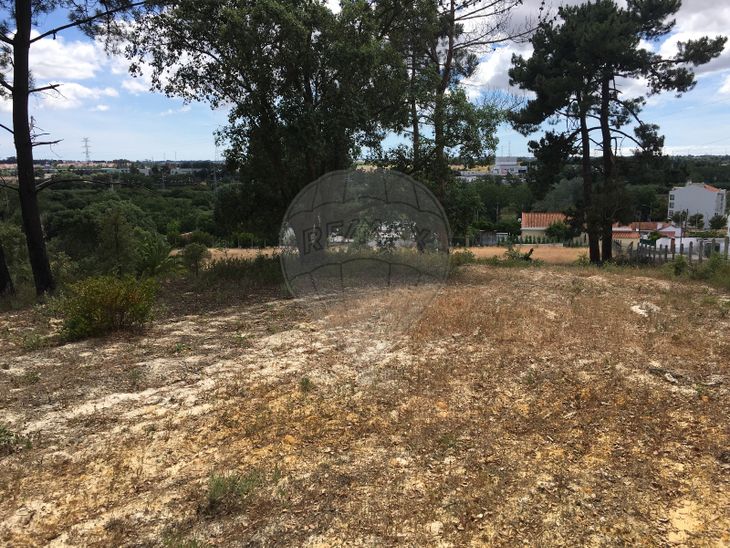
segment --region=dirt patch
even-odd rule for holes
[[[0,317],[0,404],[3,426],[32,443],[0,456],[0,543],[13,546],[176,545],[196,541],[201,545],[516,545],[727,545],[730,541],[730,341],[723,294],[702,285],[659,281],[627,272],[553,267],[508,270],[480,265],[464,268],[406,331],[395,335],[374,327],[371,315],[354,316],[348,323],[311,315],[298,301],[273,298],[170,313],[143,334],[118,336],[57,347],[38,347],[22,342],[49,322],[29,311]],[[646,302],[657,307],[643,315],[631,309]]]

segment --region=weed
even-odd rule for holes
[[[23,384],[28,385],[32,385],[37,384],[40,380],[40,373],[33,371],[26,371],[20,378]]]
[[[214,474],[210,476],[208,484],[207,503],[207,510],[212,513],[218,513],[230,511],[237,509],[244,505],[253,494],[261,482],[261,476],[259,472],[254,470],[245,475],[240,475],[236,473],[230,473],[222,475]]]
[[[43,338],[39,335],[35,333],[31,333],[23,336],[21,343],[21,345],[24,350],[31,351],[37,350],[43,346]]]
[[[173,349],[173,353],[176,354],[180,354],[186,352],[190,350],[190,346],[184,343],[177,342],[179,343],[176,343]]]
[[[456,435],[450,432],[442,435],[437,439],[437,443],[444,449],[451,449],[456,447],[458,440]]]
[[[234,337],[234,342],[238,347],[243,348],[247,348],[252,346],[252,342],[247,334],[237,333]]]
[[[21,449],[31,447],[31,443],[29,439],[8,429],[8,428],[0,424],[0,456],[7,456]]]
[[[307,377],[303,377],[300,379],[299,386],[300,390],[304,393],[308,393],[314,389],[314,385],[312,381]]]
[[[132,387],[137,388],[140,386],[144,376],[144,371],[140,367],[136,367],[130,370],[129,370],[127,374],[129,382]]]
[[[209,545],[208,544],[193,537],[188,537],[181,533],[171,532],[165,531],[162,536],[162,546],[165,548],[202,548]]]

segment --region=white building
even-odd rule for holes
[[[727,203],[726,198],[726,190],[722,190],[707,184],[689,182],[683,187],[674,187],[669,194],[668,213],[670,219],[675,213],[686,211],[689,218],[690,217],[699,213],[703,215],[704,224],[704,228],[708,228],[710,219],[717,215],[724,215]]]
[[[492,175],[506,175],[510,174],[515,175],[520,175],[527,172],[527,167],[520,164],[520,163],[516,157],[496,157],[495,164],[490,171]]]

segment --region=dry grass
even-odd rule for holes
[[[381,328],[393,319],[373,313],[353,314],[349,321],[311,316],[297,301],[248,302],[234,308],[171,317],[143,337],[111,339],[31,350],[22,347],[23,332],[41,329],[35,315],[0,316],[0,366],[0,402],[6,427],[32,441],[32,446],[0,458],[0,543],[11,545],[162,545],[387,545],[727,545],[730,541],[730,390],[730,319],[723,312],[729,296],[702,285],[658,280],[629,273],[574,268],[502,269],[471,265],[432,301],[419,319],[400,335],[386,335]],[[33,386],[12,381],[34,371],[40,379]],[[414,302],[400,294],[389,301],[393,307]]]
[[[531,258],[540,260],[548,264],[562,265],[571,264],[578,260],[581,256],[587,254],[587,248],[567,248],[560,245],[555,245],[525,244],[523,245],[516,245],[515,249],[523,253],[527,252],[531,249],[535,249]],[[506,248],[494,246],[488,247],[473,247],[467,248],[479,258],[503,257]]]
[[[515,245],[515,248],[526,254],[531,248],[535,249],[532,258],[541,260],[548,264],[554,264],[558,265],[571,264],[587,253],[587,248],[568,248],[557,245],[543,245],[535,244],[531,245]],[[277,248],[269,247],[260,249],[241,249],[233,248],[227,249],[211,248],[212,260],[224,258],[242,258],[249,259],[254,258],[259,254],[270,256],[277,252]],[[502,257],[506,248],[494,246],[488,247],[473,247],[467,248],[479,258]],[[464,248],[454,248],[458,252]]]

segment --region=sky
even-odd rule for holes
[[[42,39],[31,48],[31,67],[36,84],[61,83],[60,95],[52,92],[36,95],[31,101],[31,113],[37,126],[50,134],[51,139],[63,139],[60,144],[36,150],[36,158],[65,159],[84,159],[83,138],[89,138],[91,160],[108,160],[122,158],[133,160],[200,160],[221,158],[221,150],[216,151],[213,136],[215,130],[226,123],[226,109],[212,110],[208,105],[200,103],[185,104],[180,100],[149,91],[149,81],[144,78],[131,78],[125,59],[108,56],[100,45],[72,29],[58,34],[56,39]],[[726,46],[722,56],[697,69],[698,85],[680,99],[668,94],[652,97],[644,111],[644,120],[659,124],[665,137],[665,152],[671,154],[730,154],[730,46]],[[730,3],[716,0],[684,0],[673,33],[663,41],[648,46],[668,56],[676,52],[676,42],[706,35],[730,34]],[[529,44],[508,44],[484,55],[476,74],[464,84],[471,99],[478,100],[483,94],[506,91],[520,95],[520,90],[510,88],[507,73],[513,53],[530,54]],[[498,156],[524,156],[528,154],[526,141],[540,134],[525,138],[504,125],[499,130]],[[515,24],[536,13],[539,0],[527,0],[513,18]],[[39,21],[36,31],[42,32],[64,22],[63,13],[54,13]],[[0,158],[15,155],[11,135],[0,135]],[[11,114],[9,102],[0,100],[0,123],[9,125]],[[641,82],[626,82],[624,86],[627,96],[643,93]]]

